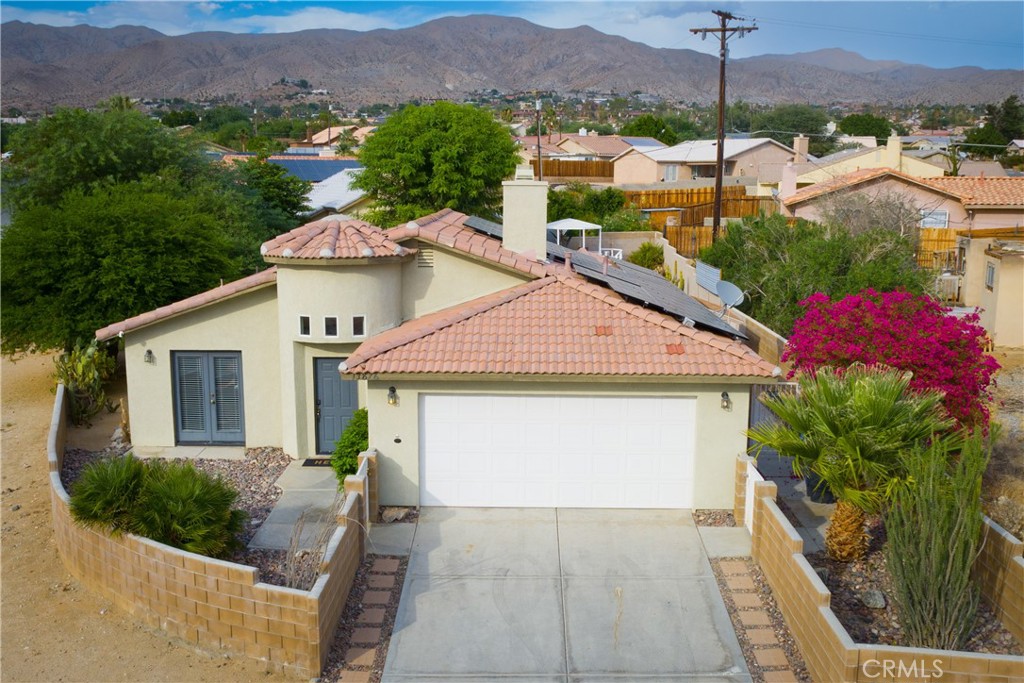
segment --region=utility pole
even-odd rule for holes
[[[708,33],[718,34],[720,39],[719,90],[715,187],[715,198],[714,202],[712,236],[715,241],[718,237],[720,232],[722,208],[722,188],[724,168],[725,105],[727,40],[734,35],[741,37],[747,33],[757,30],[757,26],[729,26],[729,21],[742,21],[743,19],[725,11],[716,10],[712,12],[719,17],[719,28],[691,28],[690,32],[695,35],[700,33],[702,40],[706,38]]]
[[[541,118],[542,102],[539,98],[535,100],[536,116],[537,151],[537,172],[538,180],[543,180],[541,141]]]

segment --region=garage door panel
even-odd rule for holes
[[[692,506],[695,400],[686,398],[477,395],[422,395],[421,400],[421,502],[426,505],[545,507],[688,507]]]

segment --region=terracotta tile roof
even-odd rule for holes
[[[783,203],[789,207],[829,193],[838,191],[883,178],[890,177],[928,189],[936,190],[960,201],[966,207],[984,206],[1007,207],[1024,206],[1024,177],[985,177],[981,176],[920,178],[888,168],[869,168],[846,173],[830,180],[807,187],[784,199]]]
[[[598,155],[613,157],[633,148],[631,144],[616,135],[598,136],[591,136],[579,136],[573,139],[574,142],[584,148]],[[563,143],[559,142],[559,146],[564,150]]]
[[[1006,177],[961,176],[925,179],[924,183],[959,196],[965,207],[979,206],[1024,207],[1024,177]]]
[[[469,216],[449,209],[445,209],[400,226],[389,229],[384,233],[389,239],[399,242],[414,238],[461,251],[535,277],[543,277],[551,273],[554,266],[529,259],[515,252],[505,249],[499,240],[483,234],[463,224]]]
[[[329,259],[333,260],[358,259],[404,256],[416,251],[402,246],[388,237],[380,228],[360,220],[330,216],[304,225],[264,243],[259,250],[266,259]]]
[[[806,187],[784,199],[783,203],[787,206],[792,206],[829,193],[845,190],[864,183],[890,177],[920,186],[929,188],[928,184],[932,179],[923,179],[888,168],[866,168],[847,173],[825,181]],[[930,189],[936,189],[959,200],[959,196],[952,192],[936,186],[930,186]]]
[[[562,376],[663,376],[770,377],[775,367],[740,343],[685,326],[669,316],[632,304],[613,292],[561,270],[554,274],[404,323],[363,343],[345,362],[346,373],[551,375]]]
[[[104,341],[119,335],[154,323],[249,291],[276,284],[277,274],[275,266],[265,270],[171,304],[107,326],[96,331],[95,335],[98,340]]]

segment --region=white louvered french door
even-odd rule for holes
[[[244,415],[242,381],[241,356],[240,352],[174,352],[175,416],[177,439],[179,443],[244,443]]]

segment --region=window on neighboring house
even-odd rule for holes
[[[675,164],[665,166],[665,170],[664,181],[669,182],[673,182],[678,180],[679,166]]]
[[[324,335],[327,337],[338,337],[338,321],[337,317],[324,317]]]
[[[355,337],[360,337],[365,336],[365,316],[354,316],[352,319],[352,335]]]
[[[949,215],[947,210],[936,210],[920,209],[920,227],[924,229],[929,228],[947,228]]]
[[[985,285],[988,290],[994,290],[994,285],[996,269],[994,263],[990,262],[986,264]]]
[[[310,316],[304,315],[300,315],[299,320],[299,336],[310,336],[310,331],[311,327],[310,320]]]

